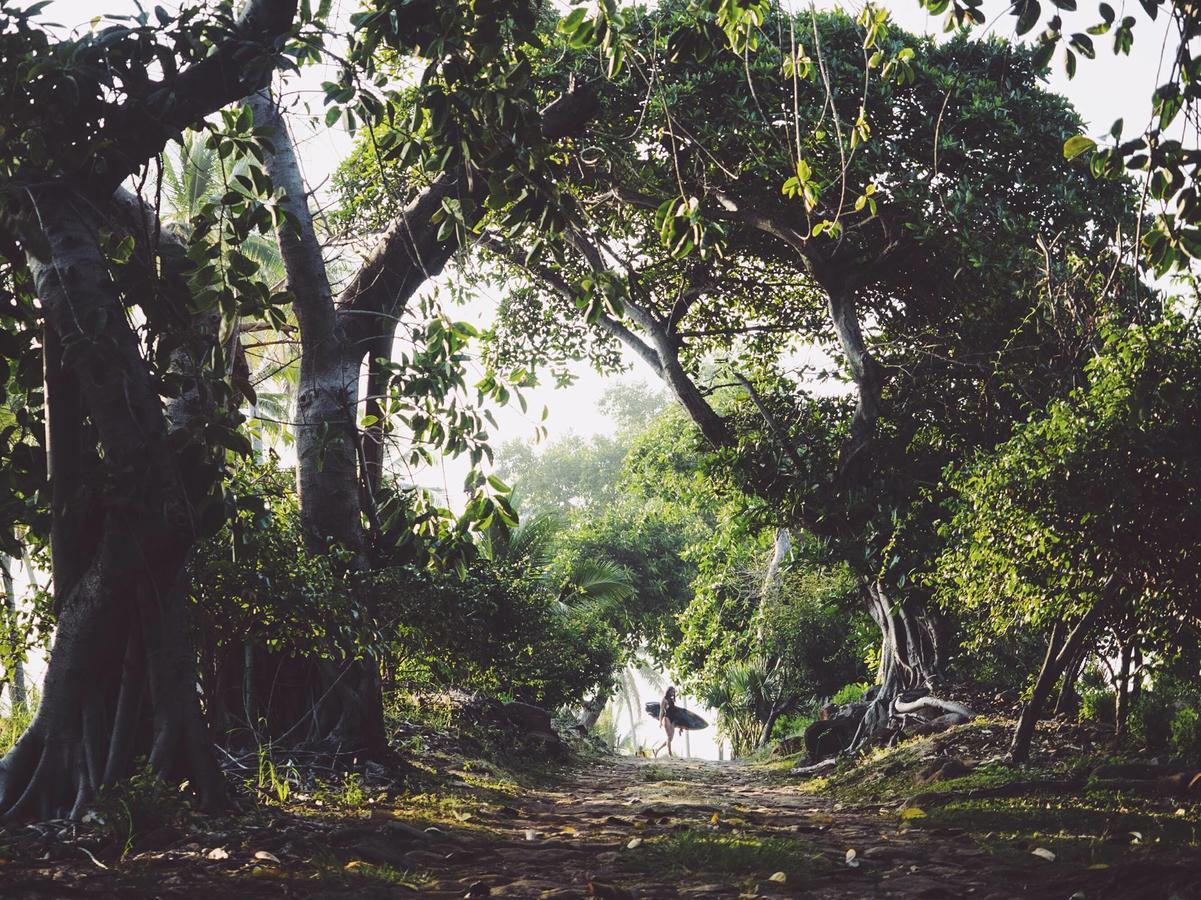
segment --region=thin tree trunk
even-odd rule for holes
[[[1064,621],[1057,621],[1052,629],[1044,661],[1032,690],[1030,700],[1024,705],[1015,730],[1009,754],[1009,759],[1016,763],[1024,762],[1028,757],[1036,725],[1046,700],[1072,657],[1078,652],[1100,612],[1100,604],[1091,609],[1069,632]]]
[[[787,706],[782,696],[776,699],[772,704],[770,711],[764,723],[757,745],[761,749],[767,747],[770,742],[772,733],[775,725],[783,711]]]
[[[637,750],[637,717],[635,713],[635,708],[638,703],[638,696],[635,681],[628,668],[624,672],[624,689],[623,693],[631,730],[631,745]]]
[[[1068,662],[1061,680],[1060,689],[1053,715],[1070,715],[1077,711],[1079,703],[1079,699],[1075,686],[1088,654],[1082,649]]]
[[[27,701],[27,691],[25,677],[24,647],[20,646],[21,638],[17,633],[19,624],[16,591],[12,573],[13,559],[5,557],[0,559],[0,573],[2,573],[5,595],[5,612],[6,616],[5,629],[12,635],[14,643],[14,656],[13,665],[9,681],[10,705],[14,713],[24,711]]]
[[[1116,695],[1115,706],[1115,737],[1121,737],[1125,735],[1127,722],[1129,715],[1129,689],[1131,662],[1131,645],[1127,642],[1119,642],[1119,668],[1116,678],[1115,691]]]

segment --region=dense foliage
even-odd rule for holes
[[[206,807],[226,799],[213,741],[231,757],[270,745],[326,758],[392,761],[384,694],[456,687],[576,713],[591,726],[614,695],[634,725],[638,680],[658,670],[717,711],[720,732],[742,754],[805,725],[828,699],[854,700],[875,682],[854,751],[894,727],[898,698],[966,681],[1025,694],[1013,755],[1019,759],[1054,690],[1058,711],[1104,718],[1150,751],[1199,754],[1201,339],[1189,266],[1201,254],[1195,149],[1168,131],[1196,114],[1198,13],[1191,5],[1143,1],[1144,15],[1169,17],[1180,37],[1145,134],[1096,145],[1069,102],[1045,88],[1045,67],[1060,47],[1070,74],[1104,34],[1127,53],[1137,21],[1102,3],[1093,27],[1073,33],[1056,12],[1032,45],[977,34],[979,0],[925,0],[956,32],[941,39],[896,29],[885,10],[803,12],[756,0],[677,0],[642,6],[372,0],[343,22],[331,3],[224,0],[113,18],[67,34],[42,22],[41,7],[0,7],[0,257],[0,678],[24,734],[0,760],[0,818],[80,816],[99,795],[133,772],[189,784]],[[494,412],[546,380],[569,388],[581,362],[610,377],[634,360],[663,385],[623,383],[601,405],[614,428],[531,446],[499,432]],[[358,135],[321,210],[290,117],[299,73],[323,66],[320,122]],[[55,635],[41,706],[26,720],[23,661]],[[1038,0],[1014,4],[1019,35],[1046,18]],[[461,488],[429,473],[460,464]],[[1142,266],[1183,280],[1152,285]]]

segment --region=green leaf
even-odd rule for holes
[[[1069,160],[1073,159],[1082,154],[1096,149],[1096,141],[1083,135],[1077,135],[1070,138],[1064,143],[1063,152],[1065,159]]]
[[[1014,6],[1013,12],[1018,18],[1015,31],[1017,35],[1024,35],[1033,29],[1038,22],[1041,14],[1041,6],[1038,0],[1022,0]]]

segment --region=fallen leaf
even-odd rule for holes
[[[261,850],[255,852],[254,857],[257,860],[266,861],[281,865],[280,859],[270,852]]]
[[[845,860],[846,864],[851,867],[857,867],[861,864],[857,857],[857,852],[854,848],[846,850]]]
[[[537,832],[533,829],[526,829],[524,833],[525,840],[529,841],[533,841],[537,839]]]
[[[601,898],[601,900],[633,900],[634,894],[627,890],[618,886],[600,881],[590,880],[588,883],[588,895],[592,897]]]
[[[1129,832],[1133,839],[1133,843],[1139,843],[1143,840],[1143,836],[1141,832],[1135,831],[1131,831]]]
[[[638,848],[643,843],[643,839],[639,837],[634,837],[627,843],[626,848],[632,850]]]
[[[908,807],[900,811],[900,818],[903,820],[910,820],[924,818],[928,815],[924,810],[918,807]]]
[[[710,818],[710,824],[717,824],[720,819],[720,812],[714,812]]]
[[[1056,855],[1051,851],[1041,847],[1033,850],[1031,854],[1050,862],[1055,861]]]
[[[206,858],[210,860],[224,860],[229,859],[230,854],[223,848],[214,848],[206,854]]]
[[[344,867],[345,870],[351,871],[365,867],[369,864],[362,860],[350,860]]]
[[[782,871],[778,871],[769,877],[769,881],[782,884],[787,881],[786,873]]]

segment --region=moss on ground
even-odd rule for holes
[[[819,867],[823,865],[821,855],[812,846],[793,838],[740,834],[722,834],[685,830],[672,834],[647,839],[640,847],[623,854],[622,863],[631,871],[659,871],[670,877],[721,876],[767,878],[778,872],[784,872],[789,885],[799,885]]]
[[[693,768],[683,765],[674,765],[670,763],[648,763],[637,767],[636,776],[640,781],[668,785],[673,784],[686,786],[696,784],[712,783],[720,776],[712,769]]]
[[[1182,806],[1158,799],[1136,798],[1113,792],[1092,790],[1078,795],[1030,796],[956,800],[927,811],[927,816],[911,820],[911,827],[934,830],[951,828],[967,833],[978,846],[995,854],[1012,855],[1015,861],[1027,859],[1037,847],[1053,852],[1058,862],[1083,866],[1107,866],[1143,858],[1194,852],[1201,847],[1201,825],[1195,805]]]
[[[831,774],[804,782],[804,788],[848,805],[879,806],[881,815],[900,822],[901,827],[940,834],[964,833],[978,848],[1017,868],[1046,864],[1031,854],[1036,850],[1050,852],[1061,871],[1101,870],[1151,860],[1193,857],[1201,846],[1201,806],[1166,797],[1136,796],[1091,783],[1083,776],[1098,764],[1108,761],[1112,748],[1085,753],[1070,750],[1040,764],[1009,766],[997,760],[1008,736],[1008,723],[980,719],[942,735],[919,738],[875,751],[857,760],[843,760]],[[918,784],[918,774],[936,758],[969,756],[987,759],[966,775],[926,784]]]

